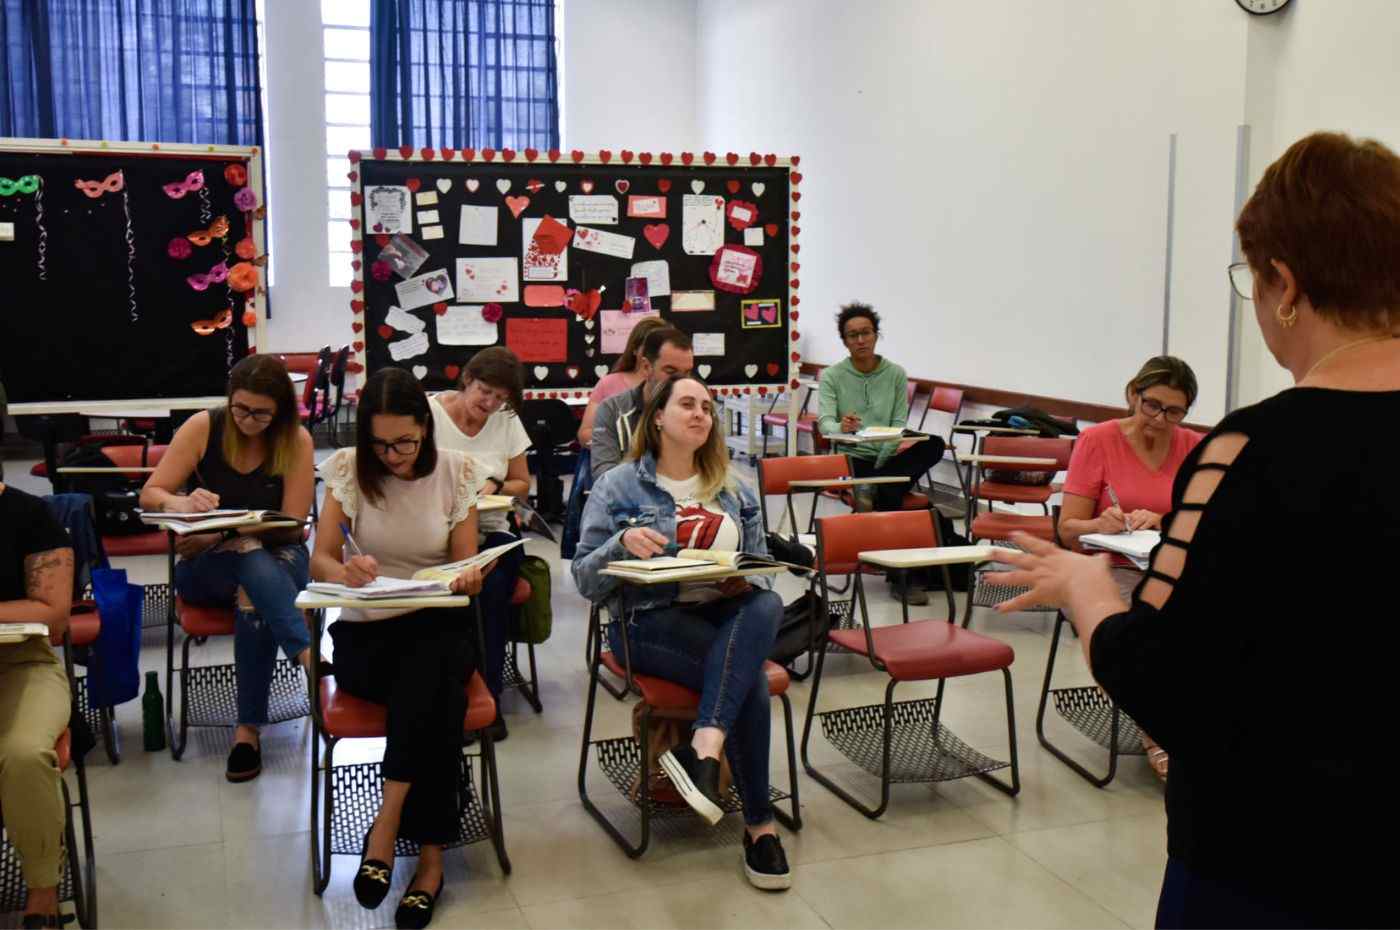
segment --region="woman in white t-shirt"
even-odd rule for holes
[[[528,494],[531,483],[525,454],[531,444],[520,418],[524,379],[523,369],[515,354],[505,347],[488,347],[477,352],[464,368],[458,390],[435,395],[429,400],[439,447],[466,452],[473,460],[481,494],[496,494],[514,497]],[[490,691],[499,699],[502,691],[510,600],[516,584],[524,551],[518,547],[502,556],[482,589],[480,600],[486,624],[482,672]],[[513,542],[506,510],[479,514],[482,549]],[[508,737],[504,719],[499,714],[491,732],[498,743]]]
[[[459,831],[458,790],[467,682],[478,664],[473,608],[424,609],[344,609],[330,628],[336,683],[348,693],[387,706],[386,746],[382,764],[384,800],[366,837],[361,867],[353,885],[363,907],[377,908],[389,890],[396,836],[422,844],[417,870],[396,915],[397,927],[425,927],[442,888],[443,845],[456,839]],[[385,368],[368,379],[357,407],[357,447],[337,451],[319,466],[327,487],[316,534],[310,572],[314,579],[360,587],[379,576],[409,578],[419,569],[466,558],[478,552],[477,481],[471,459],[463,453],[437,448],[427,397],[415,377],[400,368]],[[452,583],[453,590],[476,597],[495,567],[465,569]],[[363,552],[343,560],[343,550]]]

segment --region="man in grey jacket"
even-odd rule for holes
[[[643,342],[638,367],[644,378],[637,388],[611,397],[598,406],[590,446],[592,474],[594,481],[621,462],[630,445],[632,436],[646,401],[659,385],[672,376],[689,373],[693,366],[692,339],[688,334],[672,326],[665,326],[652,331]]]

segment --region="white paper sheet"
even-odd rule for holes
[[[673,312],[680,311],[686,312],[693,311],[711,311],[715,309],[715,294],[713,290],[694,290],[690,291],[674,291],[671,296],[670,308]]]
[[[590,224],[613,225],[618,224],[619,208],[617,199],[612,195],[571,195],[569,199],[569,217],[576,224]]]
[[[398,341],[389,343],[388,347],[392,360],[400,361],[420,355],[429,349],[430,343],[426,332],[420,332]]]
[[[460,211],[459,234],[459,245],[484,245],[497,246],[498,208],[493,206],[462,205]]]
[[[693,353],[696,357],[705,356],[725,356],[725,332],[708,332],[706,333],[694,333],[693,338]]]
[[[410,333],[422,332],[426,327],[426,322],[396,306],[391,306],[385,317],[385,324],[403,332]]]
[[[519,281],[518,260],[514,258],[491,257],[487,258],[457,258],[458,301],[467,302],[491,302],[506,303],[519,301]]]
[[[635,247],[635,237],[580,226],[576,229],[573,241],[574,246],[578,249],[630,260],[633,256]]]
[[[532,247],[532,239],[543,217],[526,217],[521,219],[522,237],[522,254],[525,258],[523,269],[523,279],[528,282],[551,281],[563,282],[567,280],[568,260],[568,246],[556,254],[543,253]]]
[[[421,226],[426,225],[433,225],[440,224],[439,210],[419,210],[417,213],[417,221]]]
[[[420,207],[436,205],[439,201],[438,193],[435,191],[421,191],[415,194],[415,203]]]
[[[450,300],[454,297],[447,271],[441,269],[437,269],[400,282],[395,286],[399,304],[403,309],[408,310],[438,302]]]
[[[15,224],[12,222],[4,222],[0,224],[0,241],[14,241],[15,235]]]
[[[603,310],[598,313],[601,320],[601,352],[609,354],[616,354],[624,351],[632,330],[639,321],[651,317],[658,317],[659,313],[626,313],[621,310]]]
[[[377,234],[412,233],[411,193],[408,187],[379,185],[368,187],[365,192],[365,228],[368,233]]]
[[[648,297],[653,298],[669,296],[671,293],[668,262],[664,260],[651,261],[634,263],[631,267],[631,276],[645,278],[648,283]]]
[[[439,225],[421,227],[420,235],[423,240],[435,240],[444,238],[444,234],[443,227]]]
[[[722,197],[704,194],[698,195],[683,195],[682,243],[683,249],[687,254],[712,256],[724,243],[724,201]]]
[[[764,231],[762,227],[758,226],[752,226],[744,229],[744,245],[751,247],[761,247],[764,243]]]
[[[449,307],[446,313],[436,318],[437,340],[440,345],[493,345],[499,340],[498,323],[484,321],[481,305],[455,305]]]

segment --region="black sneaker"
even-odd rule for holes
[[[226,777],[228,781],[234,783],[245,782],[257,777],[261,771],[261,758],[260,747],[247,743],[239,742],[234,745],[228,757],[226,769]]]
[[[745,873],[748,880],[754,887],[765,890],[785,890],[791,887],[791,874],[780,839],[776,835],[768,834],[761,836],[754,842],[746,830],[743,837]]]
[[[691,745],[682,742],[663,753],[659,760],[662,768],[683,799],[712,826],[719,822],[725,812],[721,809],[718,789],[720,768],[719,759],[699,759]]]

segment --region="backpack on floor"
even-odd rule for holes
[[[809,590],[791,603],[784,606],[784,612],[769,659],[783,665],[789,665],[808,651],[812,644],[820,645],[833,625],[833,620],[829,613],[823,615],[820,598]]]

